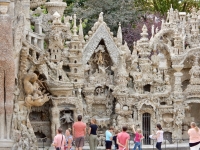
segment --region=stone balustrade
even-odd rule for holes
[[[38,34],[30,31],[26,31],[25,34],[26,32],[25,36],[26,34],[26,40],[31,44],[35,46],[41,48],[39,49],[44,49],[44,39],[45,35]]]

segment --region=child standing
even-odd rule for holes
[[[135,143],[133,150],[137,150],[136,149],[138,146],[138,150],[142,150],[141,145],[141,139],[145,138],[144,137],[142,134],[142,133],[141,129],[137,129],[137,131],[135,131],[135,129],[134,125],[132,126],[133,132],[135,135],[134,141]]]
[[[113,139],[115,146],[115,150],[118,150],[117,137],[117,136],[119,132],[117,129],[115,132],[115,136],[114,134]]]

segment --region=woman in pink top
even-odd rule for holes
[[[189,142],[190,150],[199,150],[200,146],[200,131],[198,127],[197,127],[195,122],[191,122],[190,126],[192,127],[188,130],[189,138]]]
[[[135,135],[134,141],[135,143],[133,150],[137,150],[136,149],[138,146],[138,150],[141,150],[141,139],[145,138],[144,137],[142,134],[142,133],[141,129],[137,129],[137,131],[135,131],[134,125],[132,126],[133,132]]]

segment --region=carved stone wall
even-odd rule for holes
[[[83,121],[87,123],[92,117],[96,118],[99,126],[98,136],[99,146],[104,145],[104,131],[111,125],[118,129],[125,125],[129,128],[134,124],[144,130],[145,138],[153,131],[156,123],[161,123],[166,136],[173,138],[187,138],[187,132],[190,122],[194,121],[200,126],[200,119],[192,109],[199,109],[200,97],[200,80],[199,55],[200,51],[199,38],[199,13],[194,8],[186,17],[186,13],[180,12],[171,8],[168,13],[167,19],[162,21],[161,29],[152,27],[152,37],[148,39],[147,27],[144,24],[141,34],[141,39],[133,43],[133,49],[130,50],[126,42],[122,40],[121,24],[120,22],[116,38],[112,33],[103,18],[103,12],[99,14],[99,18],[87,35],[83,34],[82,20],[78,28],[76,14],[72,17],[63,15],[65,3],[54,0],[47,2],[40,0],[35,1],[18,1],[14,3],[14,17],[12,18],[7,14],[8,1],[0,2],[0,49],[1,53],[0,60],[0,74],[1,78],[0,85],[0,103],[1,111],[0,116],[6,122],[0,124],[1,127],[0,142],[10,139],[7,145],[0,144],[0,148],[6,149],[11,147],[14,149],[38,150],[38,138],[46,138],[50,144],[52,139],[56,133],[56,129],[61,126],[65,129],[71,127],[78,114],[83,115]],[[148,122],[149,127],[147,132],[144,119],[145,115],[148,116]],[[45,4],[49,13],[45,14],[45,11],[38,6]],[[12,34],[11,20],[14,27],[13,32],[14,38]],[[4,134],[4,125],[8,134]],[[73,18],[73,27],[71,28],[71,23]],[[60,20],[64,17],[64,22]]]

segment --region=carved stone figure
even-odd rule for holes
[[[46,102],[49,100],[49,99],[45,93],[44,96],[40,90],[39,91],[39,86],[37,82],[38,78],[36,74],[34,73],[30,73],[25,75],[23,83],[24,83],[24,90],[26,94],[25,101],[25,102],[28,107],[35,106],[41,106]]]
[[[72,117],[71,113],[65,113],[64,111],[63,116],[60,117],[60,120],[61,124],[70,123],[74,121]]]

